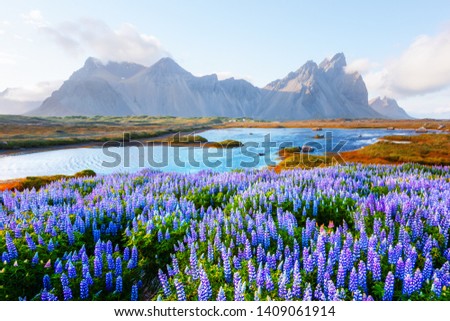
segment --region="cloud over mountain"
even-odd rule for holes
[[[128,23],[123,23],[119,27],[114,29],[101,20],[97,19],[85,18],[74,21],[67,21],[54,25],[47,21],[39,10],[33,10],[22,16],[25,22],[31,24],[38,29],[39,32],[68,54],[76,57],[83,56],[94,56],[104,61],[131,61],[146,65],[151,65],[163,57],[169,56],[169,54],[162,46],[158,39],[151,35],[139,32],[136,27]]]

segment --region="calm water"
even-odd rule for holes
[[[279,160],[276,155],[281,143],[289,143],[293,146],[301,146],[308,143],[315,147],[314,154],[322,154],[326,151],[332,151],[340,142],[345,143],[340,151],[354,150],[373,143],[381,136],[390,135],[410,135],[415,133],[411,130],[400,130],[392,131],[377,129],[325,129],[320,132],[315,132],[310,129],[282,128],[270,129],[249,129],[238,128],[234,129],[210,130],[199,134],[211,141],[221,141],[227,139],[235,139],[244,143],[244,147],[224,150],[181,147],[177,148],[163,146],[145,147],[140,150],[136,147],[116,148],[109,148],[107,154],[102,148],[76,148],[0,157],[0,180],[32,176],[60,174],[72,174],[78,171],[89,168],[100,174],[106,174],[116,172],[133,172],[144,168],[155,168],[163,171],[192,172],[208,169],[219,171],[228,171],[241,168],[262,168]],[[325,135],[331,139],[312,139],[315,134]],[[271,147],[264,147],[263,142],[272,142]]]

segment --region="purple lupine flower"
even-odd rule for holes
[[[429,257],[427,257],[425,261],[422,276],[423,276],[423,280],[429,280],[432,275],[433,269],[433,263],[431,258]]]
[[[265,283],[265,272],[263,266],[262,268],[262,263],[259,263],[259,264],[256,277],[256,283],[258,287],[263,288]]]
[[[353,301],[363,301],[363,297],[362,293],[359,289],[353,292]]]
[[[302,268],[306,270],[306,259],[309,255],[309,251],[307,247],[303,247],[302,254],[303,261],[302,259],[303,266],[304,267]],[[301,230],[304,231],[304,230],[305,229]]]
[[[381,267],[378,255],[375,255],[373,259],[372,266],[372,279],[375,281],[380,281],[381,279]]]
[[[51,282],[50,278],[48,274],[46,274],[45,276],[44,274],[43,281],[43,288],[47,290],[48,292],[52,288],[51,283]]]
[[[68,286],[63,286],[63,296],[65,301],[73,300],[72,299],[73,297],[71,288]]]
[[[175,255],[173,255],[172,258],[172,268],[175,275],[179,274],[180,272],[178,261]]]
[[[55,274],[61,274],[63,271],[63,267],[61,261],[58,261],[55,268]]]
[[[264,270],[265,278],[265,286],[268,291],[273,291],[274,289],[274,284],[271,275],[270,269],[266,266]]]
[[[98,278],[102,276],[102,272],[103,266],[101,258],[100,258],[97,256],[95,256],[94,261],[94,276]]]
[[[86,272],[85,277],[85,279],[89,286],[92,286],[94,282],[91,276],[90,272]]]
[[[245,242],[244,256],[245,260],[250,260],[252,257],[252,252],[251,245],[248,239],[246,237]]]
[[[137,267],[136,261],[132,258],[130,258],[127,264],[127,269],[130,270],[131,270]]]
[[[116,258],[115,269],[115,276],[118,277],[116,276],[121,276],[122,274],[122,261],[120,256]]]
[[[439,278],[435,277],[433,281],[432,287],[431,289],[434,294],[439,298],[441,296],[442,288],[442,284]]]
[[[338,297],[336,288],[332,280],[328,280],[327,283],[327,291],[326,296],[329,301],[338,301],[339,299]]]
[[[420,291],[420,290],[422,287],[423,280],[423,276],[419,268],[417,268],[415,273],[414,274],[413,279],[414,277],[414,291],[412,292]]]
[[[106,263],[107,261],[107,267],[109,271],[114,270],[115,266],[114,260],[112,254],[107,254]]]
[[[402,291],[403,295],[410,296],[414,291],[414,281],[413,277],[409,274],[407,274],[404,278],[403,283],[403,287]]]
[[[198,290],[198,297],[199,301],[208,301],[212,296],[212,290],[208,277],[206,273],[202,267],[199,268],[200,284]]]
[[[113,253],[113,246],[111,241],[109,239],[106,244],[106,254],[108,255],[112,255]]]
[[[236,270],[240,270],[242,268],[241,264],[240,259],[235,256],[233,256],[233,263],[234,267]]]
[[[87,264],[83,264],[82,267],[82,277],[85,278],[87,274],[88,272],[89,274],[89,265]]]
[[[276,269],[277,265],[277,261],[276,256],[275,254],[271,255],[270,252],[267,255],[266,259],[269,269],[273,270]]]
[[[321,301],[326,301],[326,298],[324,292],[323,292],[321,284],[317,284],[316,288],[314,292],[314,299]]]
[[[17,249],[8,231],[5,233],[6,249],[7,249],[10,260],[12,260],[18,257],[18,254]]]
[[[226,254],[223,260],[224,277],[227,283],[231,283],[232,281],[232,276],[231,267],[229,259],[227,255]]]
[[[366,267],[363,261],[360,261],[358,265],[358,281],[359,287],[361,287],[365,293],[366,291],[367,293],[367,274]]]
[[[301,300],[306,301],[312,301],[312,295],[313,295],[310,283],[308,283],[306,289],[304,291],[303,299]]]
[[[45,242],[40,234],[38,236],[38,244],[42,246],[46,245],[45,244]]]
[[[235,285],[234,296],[234,300],[237,301],[244,301],[245,287],[245,281],[243,284],[240,279],[239,282],[236,284]]]
[[[359,283],[358,280],[358,275],[355,268],[353,266],[353,269],[351,270],[349,282],[348,288],[350,291],[351,292],[355,292],[358,288]]]
[[[314,268],[313,260],[311,255],[307,254],[306,258],[305,256],[304,259],[304,268],[307,273],[309,273],[313,272]]]
[[[250,259],[247,264],[248,272],[248,280],[249,284],[251,284],[256,281],[256,270],[254,266],[252,261]]]
[[[408,274],[412,276],[413,274],[413,263],[411,259],[412,258],[408,258],[405,263],[404,274],[404,276],[408,275]]]
[[[175,290],[176,288],[177,297],[178,301],[186,301],[186,297],[184,287],[182,282],[180,282],[176,277],[174,280]]]
[[[396,266],[395,275],[396,278],[403,280],[404,277],[405,265],[401,257],[400,257],[397,262]]]
[[[76,278],[77,274],[76,269],[72,262],[69,260],[67,271],[68,273],[68,277],[71,278]]]
[[[224,291],[222,287],[223,286],[221,286],[218,292],[218,294],[216,300],[217,301],[226,301],[226,296]]]
[[[213,262],[214,260],[214,249],[212,244],[210,243],[212,242],[208,242],[207,255],[207,257],[209,262]]]
[[[117,293],[121,293],[123,289],[123,281],[121,276],[119,276],[116,278],[116,282],[115,291]]]
[[[32,238],[28,232],[26,232],[26,241],[28,246],[31,251],[35,251],[36,249],[36,245]]]
[[[324,280],[325,266],[325,258],[323,254],[321,253],[319,253],[317,264],[318,267],[317,272],[317,282],[318,284],[322,284]]]
[[[288,289],[286,296],[286,301],[291,301],[293,300],[293,296],[292,291],[291,289]]]
[[[138,299],[138,286],[135,284],[133,284],[131,290],[130,301],[137,301]]]
[[[302,277],[300,271],[299,265],[299,261],[297,259],[294,264],[293,280],[292,289],[292,296],[295,298],[300,298],[301,296],[301,289]]]
[[[131,253],[131,258],[137,266],[138,260],[138,251],[136,246],[133,246]]]
[[[284,272],[281,276],[280,274],[278,285],[278,296],[283,299],[286,299],[287,294],[286,281],[286,277]]]
[[[2,262],[10,263],[8,262],[10,262],[10,258],[8,253],[7,252],[3,252],[2,255]],[[36,253],[37,255],[37,252]]]
[[[163,288],[164,294],[166,297],[170,296],[171,292],[170,286],[166,275],[160,268],[158,271],[158,276],[161,284]]]
[[[386,276],[384,288],[383,301],[392,301],[394,292],[394,288],[395,278],[392,272],[390,270]]]
[[[41,301],[49,301],[49,294],[47,290],[45,288],[41,293]]]
[[[345,286],[345,281],[346,273],[344,268],[342,264],[340,263],[338,268],[336,285],[337,285],[338,288],[341,288]]]
[[[31,262],[32,266],[36,266],[39,262],[39,256],[38,252],[35,252],[34,256],[33,257]]]
[[[84,278],[80,283],[80,298],[83,300],[88,298],[89,296],[89,288],[88,283]]]
[[[124,261],[128,261],[130,258],[130,251],[129,247],[125,247],[124,251],[123,252],[123,259]]]
[[[47,246],[48,252],[53,252],[55,248],[53,241],[53,239],[50,239],[50,240]]]
[[[198,265],[197,255],[196,253],[195,246],[193,245],[190,250],[190,261],[189,259],[190,265],[190,269],[191,275],[194,280],[196,280],[199,278]]]
[[[60,279],[62,287],[69,286],[69,280],[66,274],[64,273],[62,273]]]
[[[256,253],[256,258],[257,264],[261,263],[265,263],[265,256],[264,251],[261,245],[262,244],[258,244],[257,250]]]
[[[105,287],[108,292],[112,291],[113,289],[113,275],[111,271],[110,271],[106,273],[105,278]]]
[[[89,263],[89,258],[86,252],[84,250],[81,254],[81,260],[83,265],[88,265]]]

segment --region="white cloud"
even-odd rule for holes
[[[123,24],[117,29],[113,29],[101,20],[91,19],[82,19],[78,21],[67,21],[56,26],[49,24],[39,26],[39,31],[47,37],[68,54],[76,57],[83,56],[93,56],[104,61],[127,61],[139,63],[146,65],[151,65],[162,57],[169,56],[168,52],[163,49],[159,41],[153,36],[141,33],[132,25],[127,23]]]
[[[426,117],[439,118],[450,118],[450,87],[437,93],[418,96],[405,97],[398,100],[399,105],[406,107],[407,110],[412,116],[422,118]]]
[[[50,81],[40,82],[31,86],[24,87],[18,88],[9,88],[3,93],[2,97],[9,100],[16,101],[24,102],[29,101],[42,101],[51,95],[51,93],[60,87],[63,81],[59,80],[57,81]]]
[[[358,59],[351,62],[345,67],[345,71],[348,73],[359,72],[360,74],[364,74],[377,67],[377,64],[372,62],[367,58],[361,58],[363,59]]]
[[[436,92],[450,87],[450,27],[433,36],[423,35],[416,38],[413,42],[400,56],[385,63],[384,69],[378,70],[372,70],[365,75],[365,79],[369,88],[387,95],[393,95],[399,97],[405,97],[421,95]]]
[[[2,20],[4,21],[0,21],[0,35],[2,35],[6,33],[6,29],[10,26],[10,22],[6,20]]]
[[[33,25],[34,27],[39,28],[48,25],[48,23],[44,18],[40,10],[35,9],[25,14],[22,14],[22,19],[23,19],[25,23]]]
[[[13,55],[2,52],[0,52],[0,65],[14,65],[16,62],[15,56]]]

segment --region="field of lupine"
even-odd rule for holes
[[[450,259],[449,240],[450,218],[450,167],[425,167],[406,164],[402,166],[368,166],[352,165],[313,169],[284,171],[280,174],[267,170],[246,172],[182,174],[145,171],[133,174],[121,174],[92,178],[76,178],[52,183],[38,191],[0,192],[0,300],[289,300],[450,300]]]

